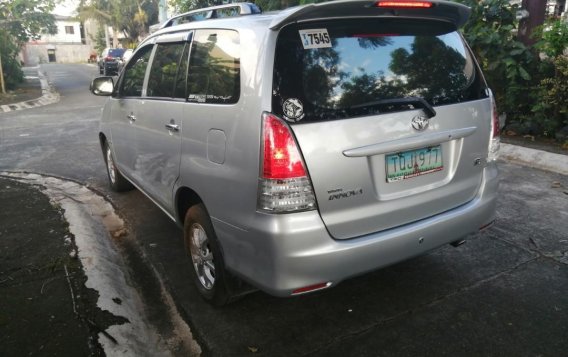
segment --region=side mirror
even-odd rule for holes
[[[114,82],[112,77],[97,77],[91,82],[90,86],[90,90],[94,95],[101,96],[108,96],[112,95],[114,88]]]

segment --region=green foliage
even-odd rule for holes
[[[0,28],[9,34],[18,45],[25,43],[30,39],[38,39],[42,33],[56,34],[57,30],[54,17],[50,13],[53,9],[55,5],[55,0],[11,0],[0,2]]]
[[[14,89],[16,85],[23,81],[23,75],[18,58],[19,49],[21,45],[31,39],[38,39],[42,33],[49,33],[53,34],[57,32],[53,15],[49,14],[54,7],[54,0],[10,0],[10,1],[0,1],[0,53],[5,84],[7,89]]]
[[[284,9],[289,7],[311,3],[316,3],[330,0],[257,0],[253,2],[265,12]],[[168,4],[172,5],[177,13],[181,13],[197,9],[223,4],[223,0],[170,0]]]
[[[174,7],[174,8],[177,13],[182,13],[201,8],[223,4],[222,0],[169,0],[169,4]]]
[[[535,37],[542,39],[535,44],[535,46],[538,50],[544,53],[549,57],[554,57],[562,55],[565,50],[568,46],[568,23],[565,22],[559,19],[554,19],[549,21],[548,21],[536,31]]]
[[[2,67],[4,75],[5,85],[7,90],[13,90],[17,85],[23,81],[23,73],[17,57],[18,56],[19,48],[15,43],[11,41],[11,38],[7,32],[0,32],[0,51],[2,62]]]
[[[302,4],[306,4],[316,2],[321,2],[323,1],[297,0],[257,0],[256,3],[259,6],[265,11],[281,10],[286,8],[296,6]]]
[[[98,26],[97,32],[93,39],[92,35],[91,38],[94,41],[95,45],[95,49],[98,54],[102,53],[106,46],[105,34],[104,27],[102,26]]]
[[[536,89],[536,100],[532,110],[535,116],[541,123],[546,133],[551,135],[563,125],[568,125],[568,57],[561,55],[554,58],[552,62],[555,70],[554,75],[541,80]]]
[[[526,88],[530,83],[537,63],[534,56],[526,46],[516,39],[515,33],[518,23],[515,17],[517,6],[513,5],[507,0],[459,0],[472,8],[472,15],[463,30],[464,35],[470,45],[482,67],[487,81],[494,93],[501,110],[510,113],[515,113],[527,111]]]
[[[158,0],[82,0],[77,9],[80,19],[92,19],[96,20],[100,23],[109,25],[116,31],[123,32],[128,36],[130,40],[135,41],[140,37],[144,36],[148,33],[148,29],[150,25],[157,23],[158,19]]]

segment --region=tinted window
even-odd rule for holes
[[[187,77],[189,57],[189,51],[190,45],[185,45],[183,53],[181,59],[176,81],[174,92],[174,98],[180,98],[185,99],[186,97]]]
[[[185,43],[176,43],[158,44],[154,56],[150,70],[149,79],[147,87],[147,96],[160,97],[172,97],[177,76],[180,69],[180,65],[182,54],[186,45]]]
[[[442,105],[477,99],[486,96],[484,83],[461,37],[449,24],[423,21],[406,21],[398,19],[375,21],[360,20],[356,22],[342,21],[331,23],[287,27],[281,31],[277,43],[274,77],[273,110],[282,116],[282,106],[289,98],[301,101],[306,116],[301,122],[375,114],[383,112],[413,109],[411,104],[388,104],[388,100],[420,96],[433,105]],[[325,29],[330,39],[328,47],[305,49],[299,33],[304,29]],[[324,31],[321,36],[326,36]]]
[[[129,63],[124,72],[122,80],[120,95],[123,96],[135,96],[137,97],[141,96],[144,80],[146,68],[151,54],[152,46],[150,45],[139,50]]]
[[[235,17],[240,15],[240,7],[232,7],[228,8],[220,9],[216,10],[216,17],[218,18]]]
[[[110,49],[108,55],[114,57],[121,57],[125,51],[125,49]]]
[[[235,103],[239,100],[240,88],[240,54],[239,37],[237,31],[223,30],[198,30],[193,41],[190,59],[188,79],[188,101],[204,103]]]

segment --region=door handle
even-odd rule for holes
[[[127,117],[131,124],[132,123],[136,121],[136,117],[132,114],[128,114],[130,115],[127,115]]]
[[[165,127],[170,131],[174,132],[178,132],[179,130],[179,125],[175,124],[165,124]]]

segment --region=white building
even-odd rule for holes
[[[57,34],[53,35],[42,35],[40,39],[31,41],[24,45],[21,52],[21,56],[26,66],[34,66],[40,63],[54,62],[61,63],[67,63],[86,62],[89,58],[91,54],[95,52],[92,38],[96,32],[96,27],[90,20],[83,23],[70,16],[75,13],[76,5],[74,1],[68,1],[57,8],[54,15],[56,20]]]

